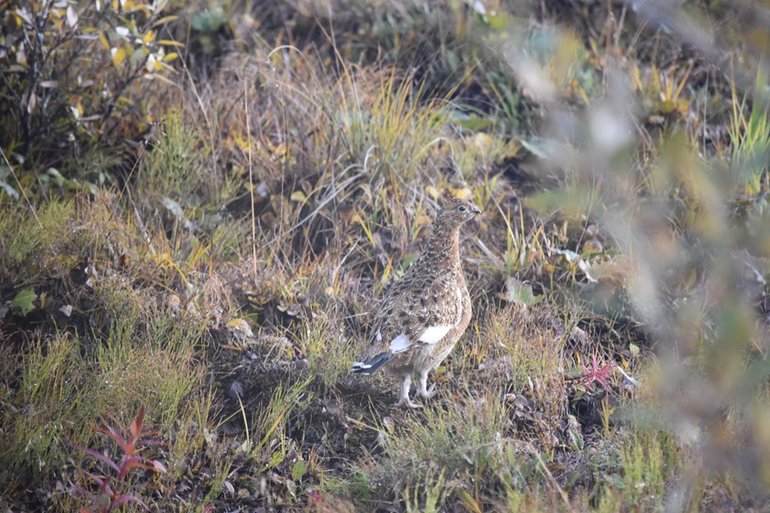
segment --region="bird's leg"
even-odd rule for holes
[[[401,396],[399,401],[395,406],[400,406],[405,405],[411,408],[418,408],[423,407],[419,404],[415,403],[409,398],[409,394],[411,386],[412,377],[411,374],[404,374],[402,378],[401,392]]]
[[[427,388],[428,370],[420,372],[419,377],[419,387],[418,392],[420,396],[426,399],[432,398],[436,395],[435,384],[432,384],[429,389]]]

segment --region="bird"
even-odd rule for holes
[[[351,369],[354,374],[370,375],[385,367],[401,380],[400,398],[396,406],[422,407],[409,398],[413,378],[417,380],[417,394],[427,400],[436,395],[435,384],[427,387],[429,372],[437,367],[449,354],[468,326],[472,315],[472,306],[460,260],[459,237],[461,226],[482,212],[477,206],[446,192],[440,199],[439,210],[432,227],[432,233],[420,256],[407,270],[402,278],[387,288],[372,325],[372,334],[362,361],[354,362]]]

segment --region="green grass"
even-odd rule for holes
[[[23,372],[17,394],[13,400],[24,407],[22,416],[6,410],[2,462],[21,477],[30,473],[38,478],[51,470],[46,467],[68,452],[73,445],[88,445],[93,439],[96,419],[111,414],[128,417],[140,404],[151,405],[150,419],[165,426],[172,426],[182,410],[182,402],[201,381],[201,367],[194,361],[194,349],[200,338],[193,327],[174,322],[161,315],[132,316],[123,312],[103,339],[62,334],[51,340],[36,339],[19,364]],[[134,327],[145,323],[149,324],[146,331]]]
[[[30,270],[33,274],[36,267],[42,265],[37,256],[41,253],[47,253],[54,252],[59,243],[73,228],[67,224],[74,212],[73,202],[57,201],[45,202],[41,208],[31,210],[19,203],[14,204],[5,199],[2,206],[4,214],[0,222],[0,244],[2,248],[0,252],[0,265],[4,269],[13,269],[22,265],[33,266]]]
[[[731,169],[735,175],[733,179],[738,185],[743,187],[745,193],[752,196],[768,189],[767,178],[767,167],[768,147],[770,147],[770,124],[768,118],[766,91],[762,90],[767,79],[763,73],[757,73],[755,96],[756,100],[749,110],[747,103],[750,99],[748,93],[739,100],[737,89],[732,88],[732,112],[730,128],[730,139],[732,151],[731,160]]]

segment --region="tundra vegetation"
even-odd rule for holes
[[[770,333],[768,329],[770,254],[768,75],[770,8],[766,2],[535,0],[10,0],[0,3],[0,505],[2,511],[113,511],[526,512],[767,511],[770,506]],[[417,411],[392,408],[396,387],[387,376],[353,377],[348,369],[365,345],[377,299],[419,254],[442,191],[471,200],[485,212],[463,232],[463,263],[475,311],[469,329],[436,374],[439,394]]]

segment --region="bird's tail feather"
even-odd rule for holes
[[[371,374],[377,371],[381,367],[390,361],[395,356],[391,353],[381,353],[362,362],[354,362],[351,369],[353,373],[360,374]]]

